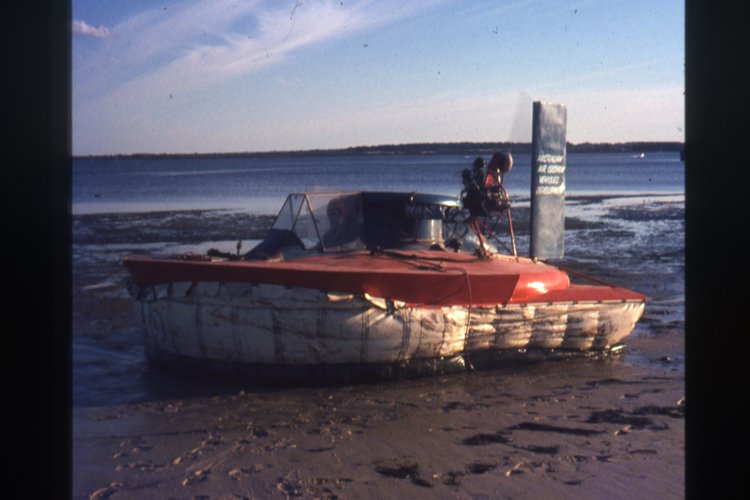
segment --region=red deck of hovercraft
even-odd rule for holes
[[[567,274],[557,268],[528,259],[499,256],[492,259],[482,259],[466,254],[424,251],[420,252],[391,252],[386,255],[361,252],[306,257],[288,261],[213,261],[205,259],[128,257],[124,261],[137,285],[146,287],[173,282],[231,282],[260,283],[311,288],[337,292],[366,294],[410,303],[429,306],[519,304],[527,303],[632,300],[645,300],[643,295],[619,287],[571,285]]]

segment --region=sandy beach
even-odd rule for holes
[[[77,219],[79,240],[74,250],[73,299],[74,343],[82,363],[74,358],[74,380],[95,377],[98,369],[113,381],[107,392],[74,389],[72,468],[73,498],[604,498],[683,498],[685,494],[685,420],[684,309],[668,299],[684,292],[682,276],[641,272],[608,276],[653,298],[622,356],[604,359],[575,359],[500,367],[492,370],[374,384],[331,387],[294,387],[267,389],[152,371],[143,362],[119,256],[144,249],[134,244],[102,247],[105,236],[115,243],[123,241],[115,227],[128,234],[145,221],[120,217],[91,216],[89,220]],[[117,381],[129,378],[144,391],[137,397],[118,398]],[[168,224],[155,232],[154,241],[175,241],[164,236],[176,219],[153,216],[148,225]],[[184,216],[179,233],[187,244],[200,229]],[[119,362],[123,372],[118,376],[111,367]],[[114,228],[106,235],[96,227]],[[103,349],[97,356],[85,350]]]

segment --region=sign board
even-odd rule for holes
[[[567,111],[565,105],[535,101],[533,105],[532,138],[531,207],[530,257],[535,258],[546,259],[562,258],[564,254],[564,203],[566,160],[566,131]]]

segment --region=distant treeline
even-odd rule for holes
[[[342,156],[365,155],[381,156],[396,155],[416,155],[459,154],[470,155],[488,154],[499,150],[523,154],[531,153],[531,144],[516,142],[457,142],[455,143],[418,143],[393,145],[361,146],[338,149],[320,149],[297,151],[243,152],[226,153],[158,154],[148,153],[108,155],[100,155],[95,157],[128,158],[218,158],[251,157],[312,156]],[[595,152],[680,152],[684,150],[684,142],[627,142],[625,143],[567,143],[568,153]]]

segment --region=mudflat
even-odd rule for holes
[[[74,410],[74,498],[376,498],[577,497],[600,498],[684,498],[684,421],[683,376],[663,361],[647,368],[619,359],[602,361],[576,360],[374,385],[251,391]]]

